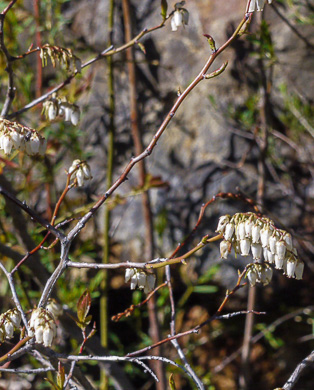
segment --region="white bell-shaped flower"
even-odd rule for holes
[[[250,247],[250,240],[248,239],[242,239],[240,242],[241,257],[242,256],[247,256],[249,255]]]
[[[10,154],[13,146],[13,142],[11,136],[8,134],[6,134],[1,137],[2,139],[2,149],[3,149],[5,154],[8,155]]]
[[[125,272],[125,283],[129,282],[129,280],[133,277],[135,273],[135,269],[133,268],[127,268]]]
[[[245,236],[246,238],[250,238],[252,237],[252,233],[253,223],[249,218],[246,222],[245,220]]]
[[[284,262],[284,258],[280,258],[276,253],[275,258],[275,268],[278,269],[283,269]]]
[[[240,222],[238,225],[238,240],[242,240],[246,238],[245,222]]]
[[[304,263],[300,261],[298,261],[295,268],[295,277],[297,280],[301,280],[303,276],[304,267]]]
[[[286,252],[286,246],[284,242],[284,241],[281,240],[276,243],[276,254],[278,255],[279,259],[284,260]]]
[[[261,226],[257,224],[255,224],[252,229],[252,243],[259,243],[260,241],[260,236]]]
[[[228,215],[224,216],[222,216],[219,218],[218,225],[216,231],[216,232],[221,233],[223,233],[225,229],[227,224],[228,224],[230,219]]]
[[[43,333],[43,342],[44,346],[49,347],[51,347],[54,335],[54,333],[53,328],[48,325],[48,326],[45,327]]]
[[[252,287],[256,285],[257,279],[257,273],[254,267],[252,267],[248,270],[247,275],[247,277],[249,282]]]
[[[14,327],[13,324],[9,318],[6,318],[4,322],[5,335],[6,339],[11,339],[13,336],[14,331]]]
[[[252,253],[254,260],[260,260],[262,256],[262,246],[263,245],[259,244],[252,243],[251,247]]]
[[[224,240],[220,242],[220,254],[222,259],[227,259],[229,251],[230,243],[227,241]]]
[[[43,344],[43,340],[44,326],[42,325],[35,327],[35,338],[36,342],[41,344],[42,342]]]
[[[226,241],[231,241],[231,239],[233,235],[235,228],[234,224],[232,223],[228,223],[226,226],[224,234],[224,237]]]
[[[295,277],[295,271],[297,263],[294,258],[289,258],[287,261],[287,267],[286,271],[287,277],[291,278]]]

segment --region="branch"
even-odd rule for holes
[[[306,367],[310,367],[314,362],[314,351],[312,351],[305,359],[300,362],[286,383],[283,388],[285,390],[289,390],[293,388],[298,380],[302,372]]]
[[[15,95],[14,78],[13,70],[12,68],[11,57],[8,51],[4,42],[4,34],[3,30],[5,17],[7,13],[17,0],[12,0],[6,8],[1,12],[0,17],[0,49],[3,53],[5,57],[6,61],[6,66],[5,70],[7,71],[9,80],[8,83],[6,98],[2,109],[1,116],[5,117],[9,111],[13,100]]]

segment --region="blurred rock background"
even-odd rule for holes
[[[313,100],[313,7],[306,1],[274,1],[272,6],[266,6],[263,15],[255,14],[248,34],[235,41],[215,62],[210,71],[216,70],[225,61],[229,62],[227,69],[219,77],[201,82],[181,106],[146,163],[148,175],[161,183],[159,187],[150,189],[155,233],[156,257],[167,257],[194,227],[202,205],[219,192],[240,192],[258,202],[261,210],[279,226],[292,233],[301,259],[306,263],[304,281],[289,280],[275,271],[273,283],[257,292],[257,308],[270,313],[254,330],[254,334],[279,317],[313,304],[313,246],[310,240],[313,232],[313,122],[311,117]],[[211,34],[219,48],[230,36],[243,16],[246,1],[188,0],[185,6],[190,15],[189,25],[172,33],[169,23],[163,28],[145,36],[141,41],[145,47],[146,55],[135,45],[139,121],[145,147],[149,143],[175,101],[179,90],[183,91],[201,70],[211,51],[204,34]],[[69,167],[74,158],[86,158],[92,169],[94,179],[87,188],[72,193],[66,207],[68,211],[93,200],[106,191],[108,111],[108,81],[107,62],[103,60],[84,70],[81,77],[68,87],[67,93],[82,109],[82,119],[76,132],[59,123],[48,125],[51,145],[51,162],[46,162],[55,189],[50,193],[51,204],[64,185],[64,169]],[[175,268],[173,272],[175,294],[179,304],[178,332],[189,329],[216,309],[227,288],[232,288],[237,280],[237,270],[246,263],[240,258],[221,262],[218,243],[211,245],[188,262],[187,267]],[[252,381],[256,389],[274,388],[282,384],[298,362],[311,350],[312,311],[308,309],[267,339],[253,346],[251,359]],[[83,61],[91,58],[108,46],[108,0],[77,0],[73,2],[59,2],[58,8],[52,8],[51,21],[58,15],[59,28],[52,32],[47,26],[41,39],[54,35],[56,45],[70,47]],[[185,344],[189,358],[193,355],[199,374],[217,389],[237,389],[241,363],[239,358],[223,369],[219,369],[219,364],[241,346],[244,320],[239,318],[227,325],[216,322],[199,336],[193,336]],[[145,231],[140,194],[134,196],[131,192],[138,188],[138,173],[135,167],[109,204],[113,208],[110,230],[112,245],[110,249],[111,261],[144,261]],[[134,153],[131,132],[128,74],[124,52],[113,57],[114,62],[116,111],[115,115],[116,141],[114,179],[118,177]],[[103,240],[103,208],[75,243],[72,256],[87,261],[101,261]],[[195,244],[206,234],[213,234],[220,215],[252,210],[247,204],[232,200],[218,200],[209,207],[195,236],[182,253]],[[131,0],[133,36],[161,22],[160,1]],[[120,293],[123,277],[122,272],[110,278],[111,313],[116,314],[118,305],[123,310],[127,305]],[[113,44],[117,48],[125,42],[121,1],[117,1],[114,16]],[[48,195],[38,186],[30,196],[31,203],[45,215]],[[212,294],[197,293],[193,289],[200,277],[209,273]],[[247,290],[242,288],[227,309],[238,310],[246,308]],[[43,70],[43,92],[55,85],[55,72],[52,67]],[[32,29],[20,32],[18,39],[20,47],[27,51]],[[74,284],[77,276],[86,285],[94,273],[81,271],[69,282]],[[39,111],[32,110],[22,118],[37,123]],[[35,59],[26,58],[27,65],[35,71]],[[310,381],[307,377],[299,389],[310,389]],[[161,326],[167,328],[167,316],[160,314]],[[33,1],[25,1],[25,9],[32,13]],[[190,388],[178,375],[177,380],[182,389]],[[267,127],[267,147],[263,151],[263,135]],[[49,13],[49,7],[41,9],[43,20]],[[24,103],[22,99],[16,103],[15,110]],[[22,74],[17,73],[18,82],[23,82]],[[169,13],[175,2],[169,2]],[[291,339],[291,323],[295,337]],[[58,81],[65,77],[58,73]],[[2,97],[6,90],[1,86]]]

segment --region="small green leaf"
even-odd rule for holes
[[[145,54],[146,54],[146,50],[144,45],[140,42],[137,42],[137,44],[142,52]]]
[[[167,0],[161,0],[161,14],[164,20],[166,19],[167,15],[167,11],[168,7]]]
[[[59,388],[62,390],[65,382],[65,372],[64,368],[61,363],[60,361],[58,364],[57,382]]]
[[[77,316],[80,323],[84,323],[90,309],[91,303],[91,299],[90,292],[87,290],[86,289],[79,299],[77,306]]]
[[[169,378],[169,385],[171,390],[176,390],[176,387],[175,382],[173,376],[173,374],[171,374]]]

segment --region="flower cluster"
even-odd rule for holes
[[[182,7],[185,3],[185,1],[182,1],[175,4],[175,10],[172,17],[171,22],[171,27],[172,31],[177,31],[177,28],[183,26],[188,25],[189,15],[188,11],[184,8]]]
[[[73,175],[71,175],[71,177],[75,176],[77,183],[78,186],[80,187],[84,185],[84,181],[93,179],[92,178],[91,171],[89,165],[84,161],[77,159],[78,160],[74,160],[70,168],[68,173]]]
[[[75,127],[79,123],[80,117],[80,110],[78,106],[74,104],[68,102],[65,97],[59,97],[55,94],[53,94],[50,99],[45,101],[43,105],[43,110],[42,112],[46,117],[49,121],[53,121],[58,117],[64,117],[65,122],[71,122]]]
[[[41,47],[40,56],[42,60],[42,67],[47,66],[48,62],[48,58],[50,58],[52,63],[53,67],[56,67],[57,62],[65,66],[66,70],[70,71],[69,70],[80,73],[81,71],[81,61],[78,57],[73,54],[71,49],[54,46],[46,44]]]
[[[30,329],[29,336],[35,336],[36,342],[42,344],[47,347],[50,347],[56,334],[56,329],[57,329],[54,317],[51,312],[43,308],[37,308],[32,311],[32,314],[30,319],[29,324]]]
[[[47,143],[45,138],[40,135],[37,131],[31,128],[22,125],[16,122],[12,122],[0,117],[0,149],[2,149],[6,155],[10,154],[13,148],[21,151],[25,151],[28,155],[32,156],[39,155],[44,155],[46,150]]]
[[[264,285],[265,285],[269,284],[272,278],[273,273],[272,269],[268,264],[264,263],[260,264],[261,263],[253,263],[255,264],[250,264],[248,268],[246,273],[246,277],[247,277],[251,286],[255,286],[257,282],[258,283],[262,283]]]
[[[125,281],[126,283],[131,280],[131,284],[130,286],[131,290],[133,290],[137,287],[140,289],[144,289],[144,293],[148,293],[154,289],[155,284],[156,280],[156,276],[153,274],[148,274],[143,271],[140,271],[135,268],[127,268],[125,274]]]
[[[4,313],[0,316],[0,343],[4,341],[5,337],[6,339],[10,339],[13,337],[14,329],[18,329],[20,326],[21,319],[21,315],[17,308],[11,309]]]
[[[259,11],[263,11],[264,5],[266,2],[266,0],[251,0],[250,6],[248,12],[254,12],[255,10]],[[268,4],[271,4],[272,2],[272,0],[268,0]]]
[[[256,262],[261,262],[263,257],[265,262],[275,265],[275,269],[283,269],[286,276],[290,278],[302,279],[304,263],[298,259],[296,249],[292,243],[292,238],[290,234],[283,230],[276,228],[270,219],[263,217],[259,217],[253,213],[238,213],[231,217],[227,215],[220,217],[216,232],[222,234],[224,238],[220,245],[221,258],[226,259],[233,245],[236,254],[240,253],[243,256],[248,256],[251,250],[253,257]]]

